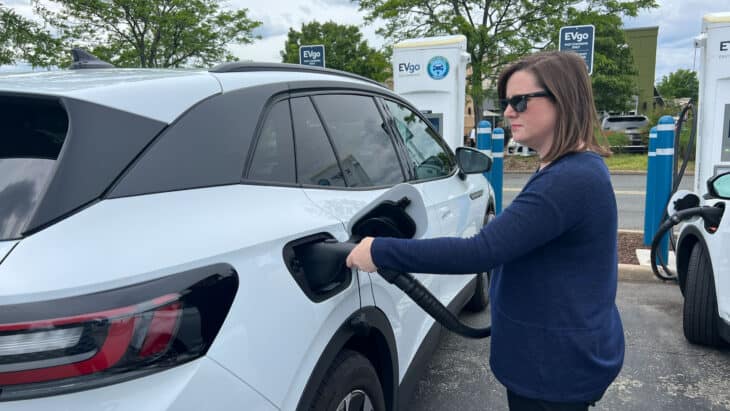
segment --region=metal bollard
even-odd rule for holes
[[[493,130],[492,141],[492,151],[493,163],[490,174],[491,178],[490,182],[495,192],[495,213],[500,214],[502,210],[503,172],[504,139],[504,130],[501,128],[496,128]]]
[[[657,127],[652,127],[649,134],[648,155],[648,162],[646,183],[645,204],[644,233],[643,241],[645,245],[650,245],[654,235],[658,227],[657,219],[654,214],[655,207],[656,175],[656,155],[657,133]]]
[[[675,126],[673,118],[667,115],[660,118],[657,127],[657,139],[655,164],[656,168],[656,182],[654,208],[654,216],[657,227],[660,223],[665,211],[671,192],[673,173],[674,137]],[[658,252],[662,259],[668,263],[668,232],[661,240]]]
[[[491,122],[483,120],[478,123],[477,132],[477,148],[483,153],[492,158],[492,135]],[[484,177],[489,181],[491,181],[491,171],[483,173]]]

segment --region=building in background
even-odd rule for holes
[[[646,114],[652,111],[656,107],[654,86],[656,63],[657,40],[659,27],[649,27],[625,29],[626,40],[629,46],[634,62],[634,66],[638,73],[635,78],[639,93],[632,109],[636,111],[636,114]]]

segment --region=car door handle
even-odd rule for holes
[[[447,207],[444,207],[439,210],[441,218],[442,219],[447,219],[453,215],[453,213],[451,209]]]

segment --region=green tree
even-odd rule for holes
[[[449,34],[464,34],[467,38],[467,50],[471,57],[472,72],[468,90],[475,104],[475,122],[480,120],[484,96],[483,81],[487,80],[494,84],[498,74],[505,65],[526,54],[541,50],[554,48],[559,28],[575,14],[579,8],[585,12],[595,12],[604,15],[620,15],[636,16],[640,9],[657,6],[655,0],[636,0],[630,1],[608,0],[547,0],[538,2],[507,0],[465,0],[461,1],[447,0],[360,0],[360,9],[367,12],[366,21],[371,22],[379,18],[385,20],[385,25],[378,33],[393,41],[414,37]]]
[[[594,11],[580,11],[575,9],[570,11],[569,25],[578,25],[591,24],[595,26],[594,58],[593,71],[591,78],[596,106],[599,110],[612,111],[625,111],[633,95],[639,94],[633,77],[636,73],[633,63],[633,59],[623,31],[621,18],[615,14],[604,14]]]
[[[215,0],[33,0],[34,10],[47,22],[60,30],[67,49],[73,46],[88,47],[93,54],[120,67],[159,67],[208,66],[234,58],[226,47],[230,43],[251,43],[254,38],[253,30],[262,24],[248,18],[247,9],[229,10],[222,8],[222,2]]]
[[[0,2],[0,64],[14,64],[20,61],[24,61],[35,67],[49,67],[58,63],[56,58],[60,49],[60,41],[38,24],[22,17],[13,10],[5,7]]]
[[[385,54],[368,46],[367,41],[363,40],[361,31],[355,25],[340,25],[330,21],[323,24],[315,21],[303,24],[299,32],[290,27],[284,49],[281,53],[282,61],[286,63],[299,63],[299,46],[304,45],[325,45],[325,62],[327,67],[354,73],[379,81],[383,81],[388,78],[390,65]]]
[[[662,97],[667,98],[683,98],[690,97],[696,101],[698,97],[699,89],[699,83],[696,72],[685,69],[678,69],[678,70],[662,77],[662,80],[658,83],[657,88]]]

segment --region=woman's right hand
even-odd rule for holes
[[[360,242],[349,254],[346,260],[346,265],[351,268],[356,268],[362,271],[369,272],[376,272],[377,268],[372,260],[371,249],[371,245],[374,239],[373,237],[365,237]]]

